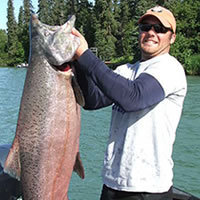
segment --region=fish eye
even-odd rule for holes
[[[49,36],[49,31],[48,30],[44,30],[44,36],[47,36],[45,37]]]

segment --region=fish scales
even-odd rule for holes
[[[31,56],[25,82],[20,108],[16,132],[12,147],[8,156],[5,166],[5,171],[14,176],[19,178],[22,184],[23,199],[28,200],[63,200],[67,199],[67,193],[71,176],[74,166],[79,166],[74,170],[84,179],[84,173],[81,161],[79,155],[80,117],[80,107],[75,96],[76,91],[72,89],[73,74],[71,70],[64,72],[58,70],[54,64],[62,64],[69,61],[73,56],[75,51],[78,46],[79,42],[71,33],[71,28],[73,27],[74,19],[69,20],[66,24],[60,27],[51,27],[41,23],[35,16],[33,16],[32,23],[31,50]],[[63,48],[67,39],[70,40],[67,45],[72,45]],[[63,54],[63,58],[57,57],[57,54]],[[54,41],[54,44],[49,44],[48,41]],[[62,39],[63,33],[65,34],[64,42]],[[59,41],[54,37],[59,37]],[[68,51],[63,53],[63,49]],[[56,55],[53,55],[56,49]],[[80,100],[80,104],[84,101]],[[51,39],[44,38],[45,36]]]

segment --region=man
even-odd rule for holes
[[[110,134],[107,149],[105,155],[102,173],[104,185],[101,196],[101,200],[138,200],[142,199],[161,200],[172,200],[172,194],[173,165],[172,156],[172,151],[177,127],[180,119],[187,86],[185,74],[182,66],[175,58],[169,55],[170,45],[175,42],[176,22],[172,13],[163,7],[157,6],[147,11],[139,20],[139,44],[141,52],[141,60],[133,64],[126,64],[118,67],[114,72],[110,69],[88,49],[88,44],[82,35],[75,28],[72,33],[80,38],[81,43],[76,52],[76,64],[77,78],[83,92],[86,102],[85,109],[98,109],[112,104],[112,116],[110,128]]]

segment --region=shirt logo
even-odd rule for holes
[[[153,12],[162,12],[164,10],[159,6],[157,6],[153,8],[150,10]]]

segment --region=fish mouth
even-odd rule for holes
[[[67,62],[68,63],[64,63],[61,65],[60,66],[52,65],[54,69],[59,70],[57,71],[65,72],[71,69],[71,63]]]

